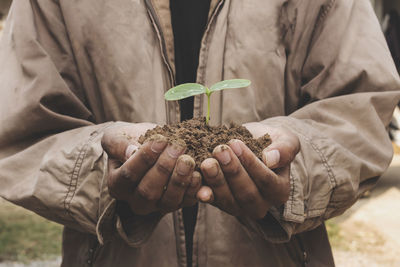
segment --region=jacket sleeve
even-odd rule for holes
[[[134,227],[130,235],[125,233],[121,219],[116,212],[116,202],[108,193],[105,178],[107,171],[107,156],[100,145],[104,129],[116,123],[112,122],[95,124],[95,119],[88,106],[66,30],[58,1],[36,1],[14,0],[0,46],[0,196],[16,204],[31,210],[42,216],[77,230],[97,235],[101,243],[110,238],[116,233],[133,245],[138,245],[148,236],[160,218],[154,218],[149,221],[133,220],[132,216],[128,217],[129,225]]]
[[[258,222],[242,219],[244,223],[270,241],[279,242],[288,241],[293,234],[313,229],[327,219],[341,214],[355,202],[363,192],[371,188],[390,163],[392,156],[392,147],[386,129],[391,119],[393,110],[399,101],[399,79],[382,33],[369,1],[365,0],[331,0],[319,10],[314,29],[301,24],[307,22],[307,18],[297,17],[296,30],[291,37],[291,51],[288,59],[287,74],[289,87],[297,82],[298,90],[288,88],[300,95],[299,109],[287,116],[271,118],[261,122],[273,126],[284,127],[297,135],[300,141],[301,149],[291,166],[291,174],[290,178],[291,190],[289,199],[284,206],[273,208],[264,220]],[[307,38],[307,32],[313,33]],[[299,60],[305,54],[304,60]]]

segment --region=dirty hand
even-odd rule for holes
[[[193,171],[195,164],[193,159],[189,156],[184,154],[185,146],[177,144],[168,144],[167,139],[160,135],[156,135],[151,138],[142,145],[138,144],[138,138],[148,130],[155,127],[157,125],[146,123],[120,123],[107,129],[102,139],[102,144],[103,148],[109,157],[108,164],[108,173],[107,182],[110,195],[118,200],[126,201],[130,207],[133,213],[139,215],[145,215],[157,211],[165,213],[175,210],[183,206],[190,206],[196,203],[196,194],[200,187],[201,183],[201,177],[199,173]]]
[[[201,165],[201,169],[205,181],[207,185],[202,187],[197,194],[198,199],[203,202],[211,203],[222,210],[235,216],[246,216],[255,219],[259,219],[264,218],[271,206],[278,206],[283,204],[288,200],[290,189],[290,165],[300,148],[300,144],[298,138],[291,132],[282,128],[273,128],[260,123],[251,123],[243,125],[253,134],[254,139],[260,137],[267,133],[269,134],[272,140],[272,144],[263,150],[263,162],[257,158],[255,154],[240,140],[232,140],[226,145],[221,145],[215,148],[213,152],[213,157],[203,161]]]

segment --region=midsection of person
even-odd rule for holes
[[[162,95],[174,84],[165,61],[174,69],[172,61],[173,53],[162,48],[155,29],[161,30],[163,34],[161,42],[165,42],[165,47],[173,47],[172,29],[165,25],[170,22],[168,10],[154,11],[153,16],[159,20],[158,25],[150,19],[145,4],[132,1],[119,1],[109,6],[85,1],[74,5],[65,4],[66,23],[69,27],[71,40],[78,64],[81,68],[81,76],[88,100],[98,121],[117,120],[140,122],[149,121],[162,124],[169,120],[173,122],[179,121],[179,113],[174,103],[169,103],[167,108]],[[285,94],[284,81],[284,71],[286,58],[283,44],[279,42],[280,32],[277,24],[280,1],[273,2],[268,5],[260,4],[247,5],[233,1],[225,3],[217,17],[209,20],[209,29],[206,34],[207,38],[202,44],[198,73],[202,83],[209,85],[222,79],[235,78],[246,78],[252,81],[253,85],[245,90],[226,92],[227,96],[213,95],[213,114],[212,123],[219,123],[255,121],[273,116],[286,114],[283,99]],[[202,117],[199,105],[196,101],[194,114]],[[92,6],[91,11],[85,14],[86,6]],[[101,102],[103,110],[97,110]]]

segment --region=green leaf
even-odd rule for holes
[[[198,95],[204,93],[206,93],[206,87],[200,84],[194,83],[185,83],[172,88],[167,91],[164,96],[166,100],[170,101],[183,99],[191,96]]]
[[[251,81],[244,79],[233,79],[229,80],[225,80],[217,83],[211,86],[210,89],[211,92],[227,89],[241,88],[249,86],[251,83]]]

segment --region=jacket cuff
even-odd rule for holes
[[[308,127],[308,133],[302,131],[303,124],[294,118],[286,117],[276,117],[260,122],[275,127],[286,128],[292,132],[300,139],[301,150],[292,163],[290,169],[290,193],[288,201],[280,207],[272,207],[265,218],[261,220],[242,219],[241,221],[246,225],[269,241],[276,243],[289,241],[292,235],[303,231],[312,230],[323,222],[326,218],[332,195],[336,188],[335,178],[331,167],[328,162],[327,157],[334,154],[337,149],[333,143],[315,132],[309,132],[311,127]],[[314,143],[307,135],[309,134],[313,140],[318,140],[318,144]],[[313,174],[308,173],[308,170],[313,170]],[[347,200],[349,204],[352,201]]]
[[[111,240],[115,233],[115,227],[117,219],[116,212],[115,213],[116,207],[116,200],[112,199],[105,208],[103,212],[100,216],[98,222],[96,226],[96,233],[98,240],[101,245],[104,245],[106,242]]]
[[[99,243],[103,245],[114,238],[117,235],[125,241],[130,247],[138,247],[146,242],[163,216],[162,214],[156,212],[148,215],[135,215],[130,209],[129,205],[122,201],[117,200],[111,197],[108,191],[107,183],[103,181],[100,203],[101,201],[100,209],[100,214],[96,227],[96,232]]]
[[[249,229],[256,234],[261,236],[264,239],[270,242],[275,243],[283,243],[289,241],[292,235],[293,231],[293,224],[284,221],[282,217],[282,211],[274,207],[269,210],[266,216],[262,219],[258,220],[254,220],[247,217],[239,217],[238,220]]]
[[[156,212],[143,216],[134,214],[130,209],[129,205],[121,201],[117,201],[117,213],[116,228],[119,235],[129,246],[134,247],[138,247],[145,243],[151,235],[157,225],[163,216],[160,212]]]
[[[320,225],[322,221],[320,217],[321,213],[325,210],[317,211],[307,211],[306,207],[307,201],[304,199],[303,192],[304,187],[301,181],[298,177],[294,166],[291,167],[290,184],[290,193],[288,201],[280,207],[271,207],[267,214],[263,219],[255,220],[248,218],[239,218],[239,221],[251,230],[266,240],[273,243],[282,243],[289,242],[292,236],[293,235],[303,231],[311,230]]]
[[[279,243],[288,242],[293,234],[297,225],[301,224],[305,221],[306,215],[304,208],[304,202],[302,196],[302,189],[303,187],[300,180],[295,178],[293,174],[293,168],[291,168],[290,183],[290,193],[288,201],[280,207],[272,207],[264,218],[260,220],[253,220],[249,218],[239,218],[239,221],[257,234],[261,235],[264,239],[274,243]]]
[[[107,206],[99,218],[96,228],[96,232],[99,243],[103,245],[105,243],[112,240],[116,233],[126,242],[126,244],[132,247],[139,247],[146,242],[163,216],[162,214],[157,212],[143,216],[133,214],[125,203],[112,199]]]

